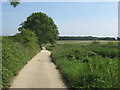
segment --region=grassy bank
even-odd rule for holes
[[[2,37],[2,83],[3,87],[9,87],[10,85],[10,80],[13,76],[17,75],[17,73],[30,59],[40,51],[39,45],[35,42],[35,37],[33,36],[35,35],[31,36],[33,34],[28,33],[30,34],[27,33],[28,35],[24,37],[24,35],[20,35],[12,36]],[[28,36],[30,35],[31,37]]]
[[[52,56],[51,56],[53,61],[57,66],[66,82],[69,88],[115,88],[119,87],[118,78],[118,47],[117,43],[111,42],[103,44],[97,44],[93,43],[88,45],[82,46],[84,45],[80,46],[79,44],[57,44],[54,48],[52,52]]]

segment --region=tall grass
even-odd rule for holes
[[[56,46],[52,52],[52,56],[51,56],[53,61],[57,66],[66,82],[69,88],[115,88],[119,87],[118,76],[118,46],[115,44],[108,43],[103,45],[98,44],[81,46],[77,44],[78,45],[72,44],[68,44],[56,45]]]

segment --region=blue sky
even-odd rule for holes
[[[2,12],[1,14],[2,10],[2,2],[0,0],[0,36],[2,33]]]
[[[14,8],[7,3],[3,2],[5,3],[2,3],[2,29],[3,35],[13,35],[17,33],[18,32],[17,28],[18,28],[20,23],[26,20],[26,19],[31,13],[36,12],[41,12],[45,13],[49,16],[53,18],[54,22],[57,24],[59,31],[60,35],[72,35],[79,36],[77,35],[84,36],[89,36],[87,35],[96,36],[118,36],[118,3],[116,2],[22,2],[18,7]]]

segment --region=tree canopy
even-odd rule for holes
[[[38,39],[40,45],[43,44],[49,43],[53,44],[56,42],[54,41],[58,39],[58,33],[59,35],[58,29],[56,25],[52,19],[53,18],[48,17],[46,14],[39,12],[36,13],[32,13],[29,17],[28,15],[27,20],[20,24],[21,25],[18,30],[21,31],[23,30],[21,29],[27,29],[33,31]]]
[[[9,0],[10,5],[12,5],[14,7],[18,6],[19,3],[20,5],[20,0]]]
[[[87,36],[59,36],[59,40],[116,40],[115,37],[99,37]]]

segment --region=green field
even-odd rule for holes
[[[57,44],[89,44],[94,41],[90,40],[86,41],[84,40],[59,40],[58,39]],[[99,40],[99,42],[104,44],[108,42],[118,42],[116,41],[109,41],[105,40],[107,41],[103,40]]]
[[[69,41],[58,41],[56,45],[54,46],[47,46],[48,50],[51,50],[52,52],[52,56],[51,54],[52,60],[57,66],[57,67],[62,75],[62,76],[65,81],[65,82],[69,88],[115,88],[120,87],[120,83],[118,81],[118,56],[120,57],[120,55],[118,55],[118,44],[117,42],[105,42],[100,43],[84,41],[73,41],[75,42]],[[81,45],[81,43],[83,44],[85,45]]]

